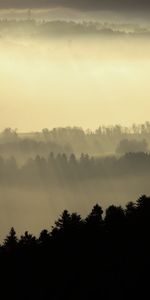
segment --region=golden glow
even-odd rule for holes
[[[149,119],[150,100],[150,86],[149,82],[150,72],[150,42],[145,38],[138,39],[124,38],[88,38],[68,40],[64,38],[47,40],[42,39],[33,41],[32,40],[10,39],[9,37],[0,40],[0,109],[1,113],[0,122],[0,130],[8,126],[19,129],[20,131],[39,130],[45,127],[51,128],[52,127],[74,125],[86,128],[95,128],[102,124],[122,123],[127,125],[134,122],[139,123]]]

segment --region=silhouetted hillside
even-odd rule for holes
[[[145,299],[149,298],[149,273],[150,261],[149,257],[150,247],[149,237],[150,231],[150,198],[143,195],[138,199],[136,203],[129,202],[124,209],[120,206],[109,206],[104,213],[101,207],[97,203],[93,208],[86,218],[83,219],[78,213],[70,213],[66,210],[63,212],[55,223],[51,230],[42,230],[38,238],[26,231],[19,239],[13,227],[11,229],[0,249],[1,276],[1,295],[5,295],[5,299],[64,299],[130,299]]]

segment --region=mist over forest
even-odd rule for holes
[[[89,130],[84,130],[80,127],[69,127],[48,129],[46,128],[38,132],[21,133],[15,129],[5,128],[0,134],[0,185],[1,209],[2,239],[10,227],[14,225],[19,233],[26,229],[36,234],[41,230],[42,226],[46,227],[50,222],[51,226],[59,213],[66,208],[72,211],[78,210],[84,216],[95,203],[100,203],[104,209],[113,203],[118,205],[121,199],[122,205],[141,194],[149,192],[150,160],[149,147],[150,149],[150,122],[142,124],[134,124],[130,127],[124,127],[120,125],[110,126],[100,126],[95,131]]]
[[[21,20],[4,18],[0,19],[0,30],[1,38],[5,38],[5,37],[10,35],[16,37],[22,37],[22,35],[27,38],[36,38],[40,37],[47,38],[58,37],[70,35],[71,37],[78,36],[86,37],[86,35],[90,35],[94,37],[95,35],[99,36],[103,35],[114,35],[119,36],[124,35],[133,37],[144,36],[149,36],[150,32],[150,26],[146,24],[143,26],[139,24],[133,23],[122,23],[118,22],[114,23],[101,21],[93,21],[95,20],[87,21],[79,21],[67,20],[69,21],[61,20],[43,20],[45,19],[38,20],[32,19],[30,15],[30,10],[29,15],[27,19],[26,18]]]
[[[150,3],[146,0],[15,0],[0,0],[0,265],[1,299],[19,299],[92,300],[122,300],[140,298],[144,300],[149,298],[150,243],[149,239],[150,227],[150,83]]]
[[[14,226],[19,235],[26,230],[37,234],[41,229],[52,225],[62,210],[79,211],[84,217],[95,203],[99,203],[104,209],[111,204],[124,204],[131,200],[136,199],[142,194],[149,194],[150,159],[149,86],[149,80],[150,62],[149,58],[150,44],[149,40],[150,26],[148,21],[142,22],[113,18],[105,20],[101,17],[90,18],[87,14],[84,19],[82,12],[76,19],[76,12],[69,17],[55,18],[42,18],[39,12],[34,13],[28,10],[23,17],[23,12],[10,11],[6,16],[1,10],[0,29],[0,94],[1,98],[0,107],[1,114],[0,125],[0,209],[1,232],[0,241],[4,238],[10,227]],[[122,124],[109,126],[105,124]]]

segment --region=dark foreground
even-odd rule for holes
[[[101,299],[149,299],[150,297],[150,198],[143,196],[135,203],[129,203],[124,210],[120,207],[110,206],[104,215],[100,206],[96,205],[84,221],[77,213],[70,214],[65,210],[50,232],[43,230],[38,239],[27,232],[18,240],[13,227],[0,249],[0,268],[1,298],[6,299],[24,300],[49,299],[55,300],[62,299],[71,300],[90,299],[90,300]]]

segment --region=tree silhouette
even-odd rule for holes
[[[125,215],[124,211],[121,206],[116,207],[118,206],[111,205],[106,211],[105,220],[106,225],[109,230],[112,231],[112,230],[117,232],[118,231],[120,232],[122,229],[123,224],[124,226],[125,220]]]
[[[64,210],[64,211],[60,217],[55,223],[57,229],[63,229],[63,230],[67,228],[70,224],[71,222],[71,216],[67,210]]]
[[[86,221],[86,223],[90,225],[90,226],[94,226],[94,227],[99,225],[99,223],[100,225],[102,221],[102,217],[103,211],[102,209],[97,203],[93,208],[91,213],[87,216]]]
[[[13,227],[12,227],[8,235],[8,237],[7,235],[4,241],[4,245],[7,249],[8,248],[12,249],[16,247],[18,243],[18,239],[16,235],[16,233]]]
[[[50,240],[50,233],[48,232],[49,231],[45,229],[41,231],[39,238],[40,243],[44,244],[48,244]]]
[[[83,220],[78,213],[70,213],[65,209],[50,232],[46,229],[41,231],[38,239],[26,231],[18,240],[14,228],[11,229],[2,246],[0,246],[0,252],[1,270],[0,277],[2,285],[1,294],[4,289],[6,299],[13,297],[18,300],[26,282],[24,293],[21,299],[26,299],[29,294],[32,299],[71,299],[83,299],[83,296],[90,300],[93,295],[95,299],[104,299],[108,300],[113,299],[128,299],[131,295],[132,299],[144,297],[145,300],[149,292],[149,279],[148,275],[150,263],[149,255],[150,249],[149,237],[150,229],[150,197],[143,195],[135,203],[131,202],[126,205],[125,210],[120,206],[116,206],[112,205],[107,208],[103,218],[103,211],[100,205],[96,204],[92,209],[91,213]]]
[[[36,240],[35,236],[31,235],[33,234],[28,233],[28,231],[25,231],[24,235],[21,235],[20,242],[19,240],[20,245],[27,246],[34,246],[36,242]]]
[[[126,214],[127,216],[131,216],[131,217],[135,214],[136,208],[136,207],[135,203],[131,202],[129,202],[126,206]]]

